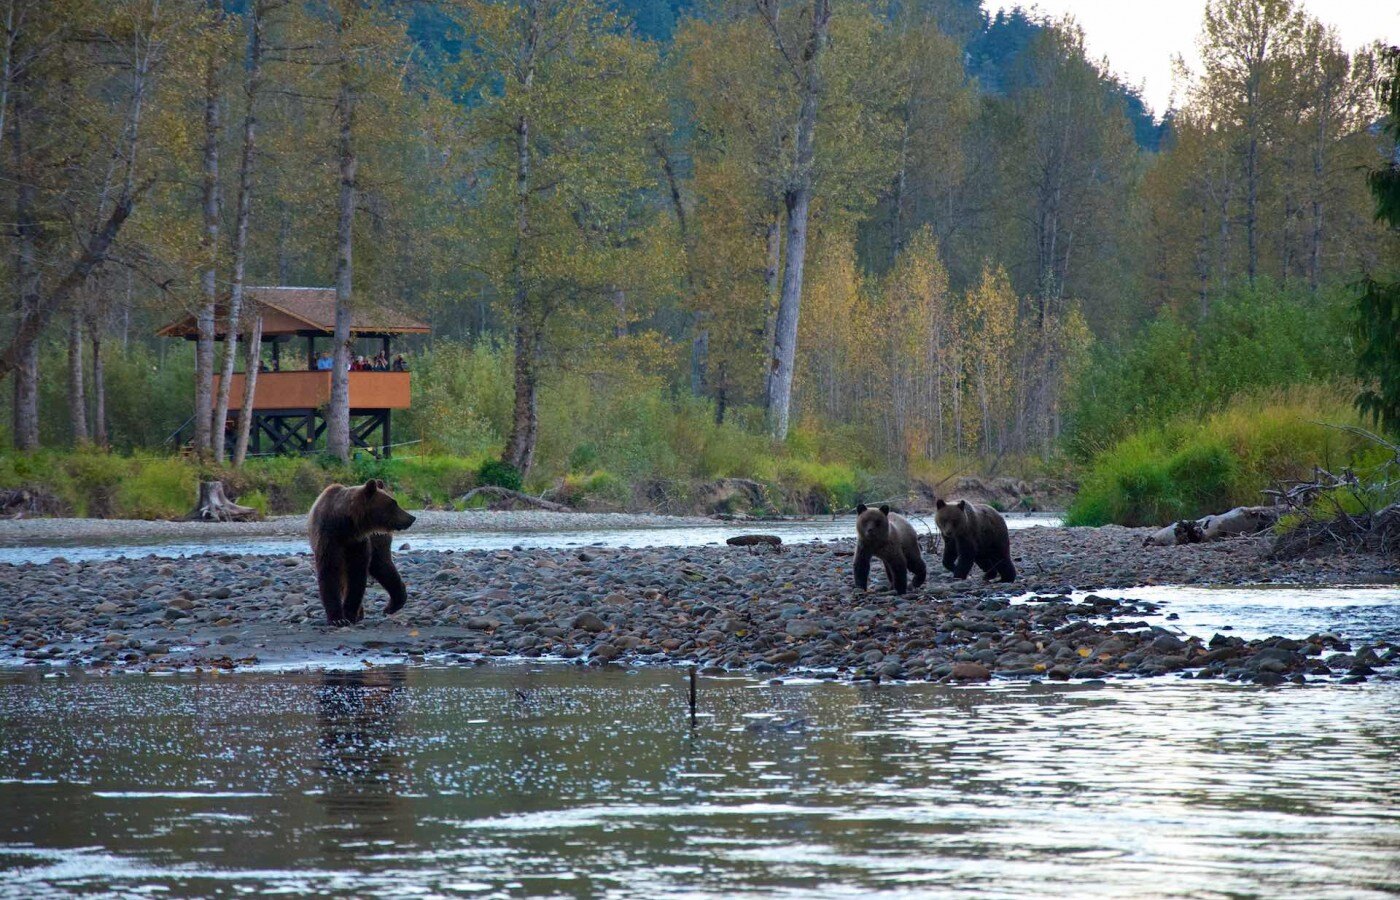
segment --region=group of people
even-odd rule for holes
[[[360,355],[354,357],[350,360],[349,371],[408,372],[408,365],[402,354],[397,354],[391,362],[386,354],[382,351],[372,357]],[[323,351],[315,358],[314,365],[315,370],[330,371],[334,366],[333,356],[329,351]]]
[[[350,371],[376,371],[380,372],[395,371],[407,371],[407,364],[402,354],[397,354],[391,362],[383,351],[371,357],[357,356],[351,361]]]

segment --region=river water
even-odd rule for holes
[[[346,672],[198,677],[0,675],[0,897],[33,898],[95,894],[118,896],[593,897],[878,896],[1379,898],[1400,891],[1400,683],[1271,689],[1161,680],[1088,685],[868,686],[701,678],[697,723],[689,724],[683,672],[520,665],[457,669],[375,667]]]
[[[404,532],[395,542],[408,544],[413,550],[436,551],[452,550],[553,549],[568,547],[695,547],[722,543],[731,536],[758,532],[780,535],[787,544],[855,537],[854,515],[796,520],[733,522],[711,524],[641,528],[474,531]],[[60,557],[74,562],[148,556],[179,557],[216,551],[223,554],[284,555],[309,552],[305,536],[232,538],[223,535],[201,541],[167,540],[136,543],[122,541],[39,544],[18,543],[0,547],[0,564],[45,563]],[[1013,530],[1038,526],[1055,527],[1062,523],[1057,515],[1032,513],[1006,515],[1008,527]],[[913,517],[920,531],[933,527],[931,516],[924,520]]]

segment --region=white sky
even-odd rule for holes
[[[1125,82],[1142,88],[1144,99],[1158,117],[1167,109],[1172,89],[1172,57],[1179,52],[1191,68],[1198,68],[1197,41],[1206,0],[1026,0],[1022,3],[984,0],[984,7],[990,13],[1020,5],[1057,18],[1067,13],[1074,17],[1084,30],[1089,54],[1096,59],[1107,57],[1111,69]],[[1377,39],[1400,44],[1400,0],[1300,0],[1299,4],[1310,15],[1337,29],[1343,46],[1350,51]]]

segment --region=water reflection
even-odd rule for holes
[[[701,679],[699,723],[689,727],[684,673],[533,666],[463,670],[382,668],[312,676],[46,678],[0,674],[0,818],[0,896],[45,897],[76,893],[386,897],[410,895],[677,897],[787,896],[1210,897],[1366,898],[1395,892],[1400,865],[1400,747],[1392,724],[1400,713],[1400,682],[1276,689],[1157,680],[1092,686],[1011,684],[974,687],[766,684],[738,679]]]
[[[320,789],[317,799],[327,818],[323,847],[328,856],[355,855],[367,844],[411,841],[413,822],[408,779],[403,751],[405,745],[400,713],[408,677],[405,666],[385,666],[352,671],[325,671],[315,692],[317,711]]]

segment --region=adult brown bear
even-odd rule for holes
[[[861,591],[867,588],[872,558],[880,558],[884,563],[888,579],[897,594],[904,594],[908,587],[908,575],[911,571],[914,577],[912,586],[916,588],[922,585],[926,579],[927,569],[922,559],[916,531],[906,519],[891,511],[887,504],[873,510],[862,504],[857,507],[857,532],[858,540],[855,558],[855,584]]]
[[[359,622],[364,616],[362,604],[368,577],[372,575],[388,592],[390,600],[385,612],[392,615],[404,606],[407,595],[405,586],[392,560],[389,533],[406,529],[414,523],[415,517],[402,509],[387,490],[382,480],[372,479],[355,488],[333,483],[325,489],[313,506],[309,516],[308,531],[313,552],[319,591],[329,624],[342,625]]]
[[[994,508],[981,504],[972,504],[962,499],[952,504],[940,499],[936,503],[935,522],[945,541],[943,564],[957,578],[966,578],[975,562],[984,572],[986,580],[990,581],[995,576],[1005,582],[1013,582],[1017,575],[1010,556],[1009,533],[1004,519]]]

